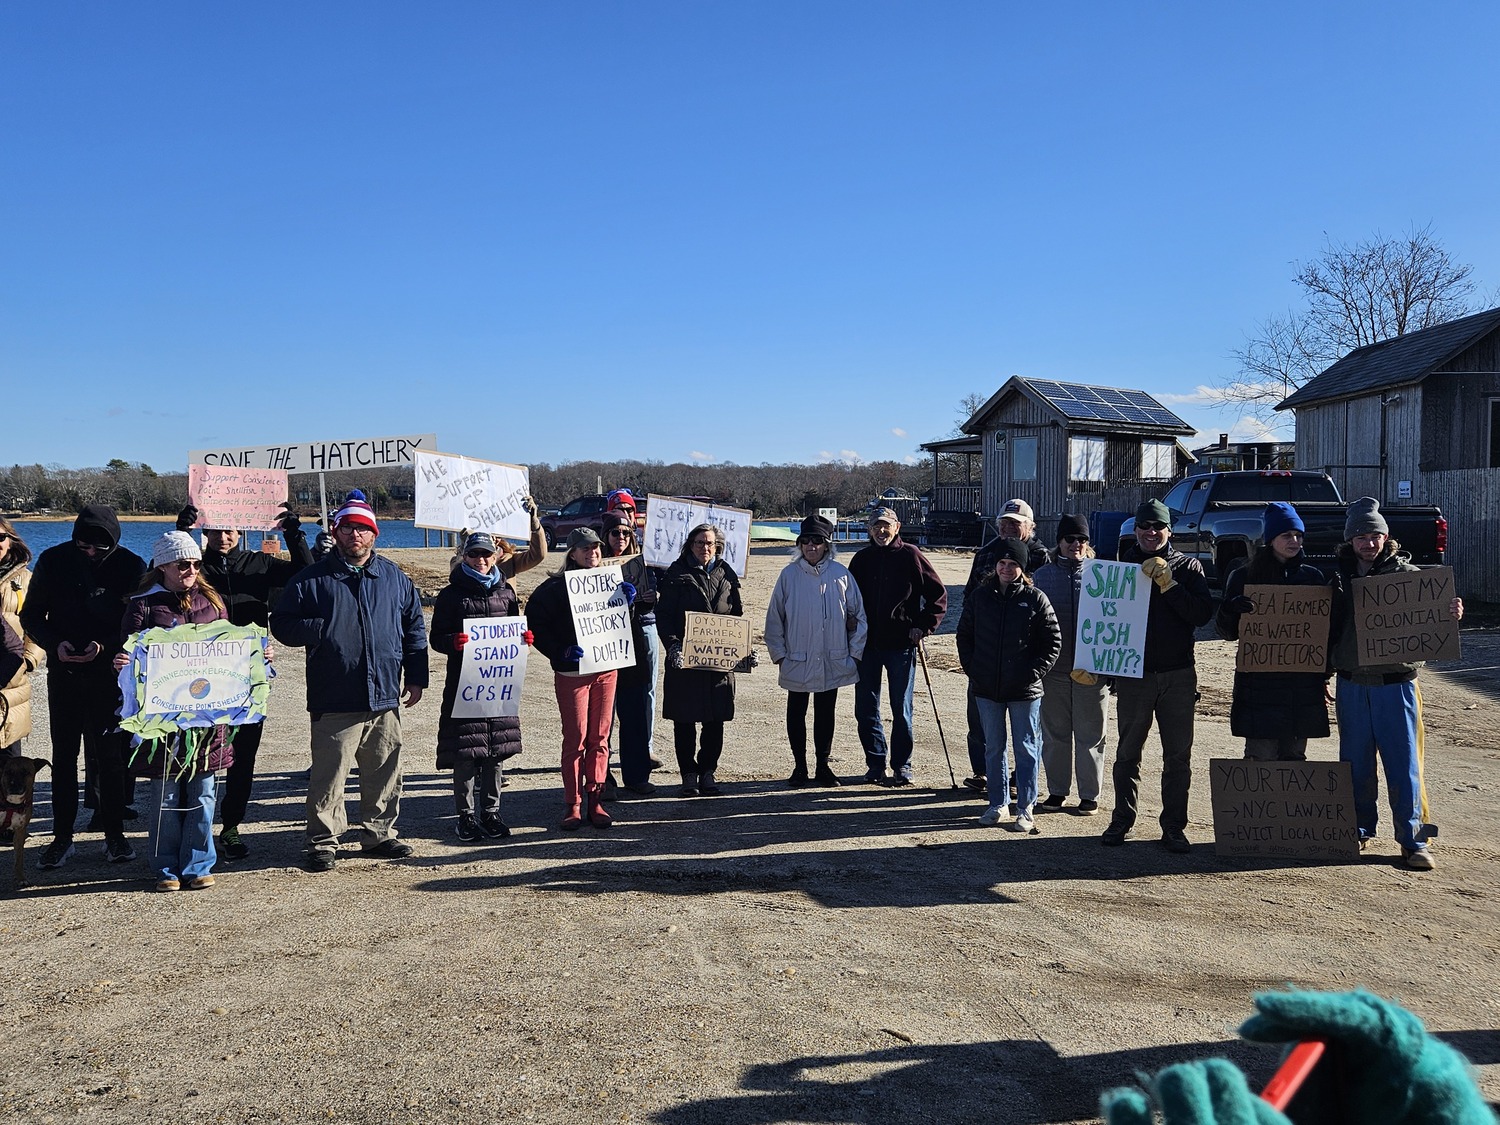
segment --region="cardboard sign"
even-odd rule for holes
[[[431,449],[437,444],[435,434],[423,434],[333,441],[320,441],[249,447],[229,447],[218,449],[189,451],[189,463],[245,468],[279,469],[291,474],[299,474],[411,464],[417,448]]]
[[[1304,672],[1322,673],[1327,670],[1328,639],[1331,618],[1332,590],[1326,587],[1253,584],[1244,588],[1245,595],[1255,603],[1255,611],[1240,615],[1236,670],[1244,672]]]
[[[190,464],[188,474],[188,501],[200,510],[196,527],[237,530],[266,530],[274,526],[287,496],[287,474],[284,470],[224,468],[201,464]]]
[[[1362,667],[1460,659],[1458,624],[1449,611],[1455,592],[1452,568],[1446,567],[1431,568],[1354,579],[1353,595],[1358,663]]]
[[[723,560],[741,577],[745,577],[749,551],[749,541],[752,513],[746,510],[650,494],[648,498],[643,549],[647,565],[666,569],[680,556],[689,531],[702,524],[712,524],[724,538]]]
[[[454,718],[486,718],[519,715],[521,688],[524,681],[529,648],[521,639],[527,627],[523,616],[497,618],[465,618],[462,630],[469,635],[469,641],[461,651],[462,660],[452,714]]]
[[[524,541],[530,538],[531,516],[522,505],[523,498],[529,494],[529,472],[525,467],[417,449],[415,453],[415,526],[448,531],[487,531],[494,535]]]
[[[208,634],[203,626],[184,625],[145,637],[143,669],[144,687],[139,710],[144,715],[197,715],[208,719],[249,708],[254,686],[267,680],[262,641],[265,631],[255,626],[233,627]]]
[[[630,618],[630,609],[618,587],[622,580],[620,567],[611,565],[563,572],[578,645],[584,650],[579,665],[579,672],[592,673],[633,666],[636,662]]]
[[[747,618],[688,610],[685,614],[685,623],[682,650],[684,667],[730,671],[750,653],[752,645],[751,621]]]
[[[1359,854],[1350,765],[1346,761],[1266,762],[1243,759],[1210,759],[1210,789],[1217,855],[1279,857],[1331,860],[1355,860]]]
[[[1098,559],[1084,561],[1078,612],[1074,667],[1099,675],[1142,678],[1143,661],[1150,593],[1153,585],[1137,564]]]

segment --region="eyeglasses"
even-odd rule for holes
[[[1089,536],[1077,535],[1069,535],[1063,537],[1062,541],[1069,544],[1076,545],[1087,545],[1090,541]]]
[[[202,563],[197,560],[180,560],[172,564],[177,571],[181,573],[185,573],[200,570]]]
[[[1141,530],[1154,531],[1168,530],[1168,524],[1157,521],[1138,522],[1137,528]]]
[[[334,529],[336,533],[349,532],[373,537],[376,533],[375,530],[367,526],[346,521],[338,525]]]
[[[691,541],[691,546],[698,547],[708,547],[712,548],[716,546],[716,540],[712,539],[705,539],[700,537]]]
[[[476,549],[472,550],[468,550],[464,553],[466,558],[485,558],[492,557],[494,552],[481,549]]]

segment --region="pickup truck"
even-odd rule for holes
[[[1332,479],[1320,472],[1288,470],[1253,470],[1192,475],[1176,483],[1163,499],[1172,514],[1172,546],[1200,562],[1211,587],[1221,592],[1230,572],[1247,563],[1251,549],[1262,543],[1264,505],[1276,501],[1292,503],[1307,527],[1303,550],[1308,561],[1330,577],[1336,568],[1336,551],[1342,541],[1348,506]],[[1447,522],[1437,507],[1399,507],[1381,508],[1393,537],[1416,565],[1443,565],[1447,542]],[[1134,543],[1134,518],[1126,520],[1119,531],[1119,550]]]
[[[572,499],[559,512],[542,514],[540,520],[550,549],[558,549],[565,543],[570,532],[579,527],[589,527],[602,535],[607,494],[592,494]],[[644,530],[646,501],[644,497],[637,497],[637,536]]]

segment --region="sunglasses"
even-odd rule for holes
[[[468,550],[464,553],[466,558],[483,558],[492,557],[494,553],[483,549],[476,549],[472,550]]]
[[[181,573],[185,573],[200,570],[202,563],[196,560],[180,560],[172,564],[177,571]]]
[[[92,553],[107,550],[108,548],[102,545],[98,544],[75,540],[73,545],[79,550]]]
[[[806,536],[798,539],[798,545],[826,545],[828,541],[826,537],[822,536]]]
[[[0,543],[8,541],[12,538],[9,534],[4,532],[0,532]]]
[[[1157,521],[1149,521],[1147,522],[1141,522],[1137,524],[1138,529],[1152,531],[1168,530],[1168,524]]]
[[[631,534],[630,530],[625,528],[617,528],[609,530],[609,537],[617,537],[628,538]]]
[[[1063,542],[1075,545],[1087,545],[1090,541],[1089,536],[1076,535],[1063,536]]]

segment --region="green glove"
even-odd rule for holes
[[[1150,1081],[1150,1097],[1142,1090],[1125,1088],[1108,1091],[1101,1097],[1101,1111],[1108,1125],[1153,1125],[1152,1102],[1159,1108],[1162,1125],[1291,1125],[1290,1120],[1250,1091],[1243,1073],[1233,1064],[1221,1058],[1168,1066]]]

